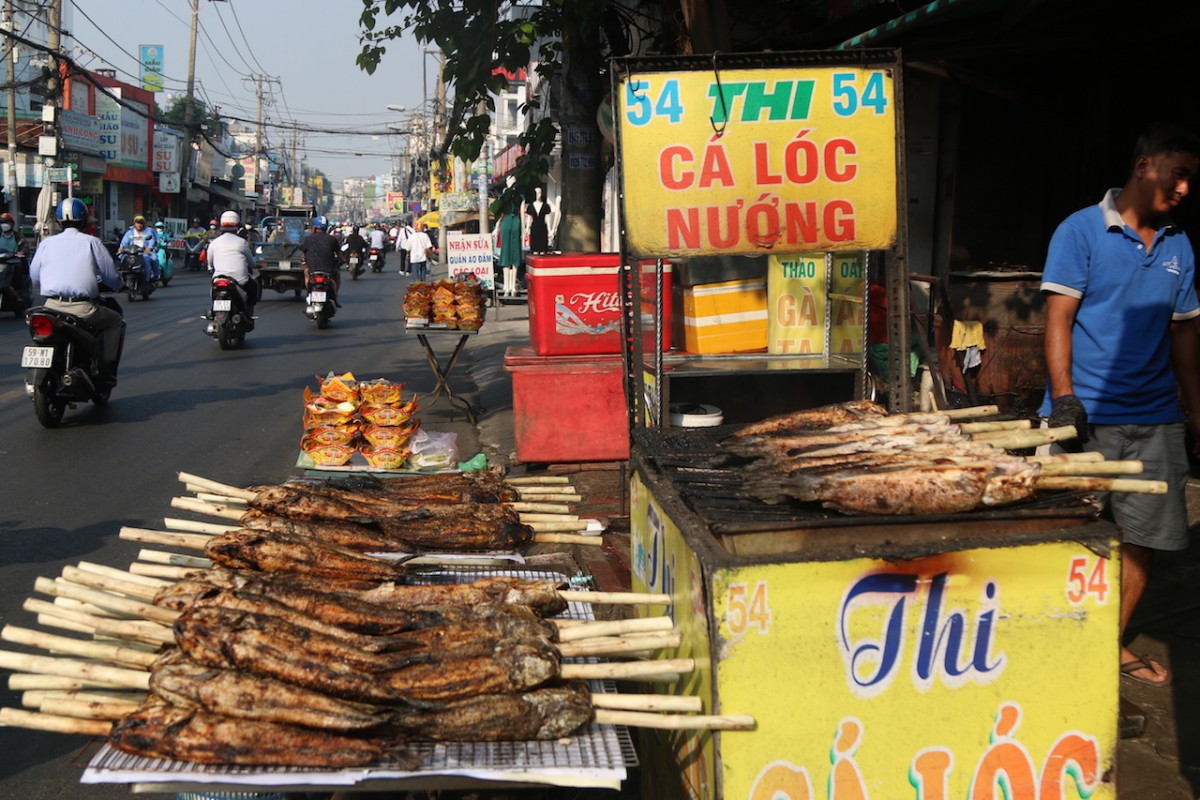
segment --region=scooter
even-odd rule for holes
[[[211,310],[206,317],[209,321],[205,332],[217,340],[222,350],[227,350],[239,345],[243,342],[247,333],[254,328],[253,317],[248,312],[246,293],[233,279],[223,275],[213,277],[211,292]]]
[[[117,267],[122,279],[122,289],[132,303],[138,295],[144,300],[149,298],[154,289],[154,282],[146,278],[144,263],[145,255],[141,250],[135,247],[128,247],[120,249],[117,263]]]
[[[332,276],[328,273],[317,271],[310,271],[307,284],[306,316],[315,321],[319,329],[327,328],[330,320],[336,312],[336,286]]]
[[[28,267],[25,257],[9,252],[0,252],[0,311],[11,311],[20,318],[32,304],[31,282],[28,276]]]
[[[165,243],[160,243],[156,251],[159,264],[160,274],[158,281],[163,287],[167,286],[173,276],[172,257],[172,252]]]
[[[356,280],[364,271],[362,264],[361,254],[354,252],[349,254],[348,259],[348,270],[351,276],[352,280]]]
[[[201,254],[207,249],[207,241],[193,237],[185,239],[185,269],[190,272],[197,272],[203,269]]]
[[[20,367],[27,369],[26,392],[33,402],[36,418],[46,428],[56,428],[68,407],[74,408],[77,403],[90,401],[101,407],[106,404],[116,383],[115,375],[107,381],[100,376],[101,343],[98,335],[87,323],[72,315],[40,306],[29,310],[25,317],[35,345],[24,347]],[[101,298],[101,302],[120,312],[120,307],[114,298]],[[125,326],[122,322],[118,363],[124,342]]]
[[[379,250],[375,248],[370,248],[368,256],[368,261],[371,271],[377,273],[382,272],[384,264],[383,256]]]

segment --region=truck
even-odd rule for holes
[[[264,290],[271,289],[281,294],[291,290],[298,299],[305,289],[304,266],[304,255],[300,246],[310,226],[316,210],[310,205],[285,205],[278,208],[277,215],[263,217],[259,225],[258,240],[251,245],[258,263],[260,287]],[[278,227],[278,234],[271,234]]]

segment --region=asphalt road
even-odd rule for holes
[[[183,470],[239,485],[280,481],[292,473],[299,443],[302,388],[330,370],[407,381],[409,390],[432,390],[433,378],[415,337],[405,337],[398,318],[405,279],[393,272],[343,280],[342,307],[327,330],[318,330],[291,294],[268,293],[257,309],[258,323],[241,350],[221,351],[215,340],[203,334],[209,291],[204,273],[181,274],[147,301],[123,302],[128,327],[119,383],[107,408],[84,405],[69,411],[58,429],[42,429],[24,392],[19,351],[30,342],[25,324],[7,313],[0,319],[0,625],[35,626],[33,615],[21,609],[38,576],[57,577],[65,566],[88,561],[126,569],[140,546],[117,538],[121,526],[161,528],[172,497],[182,492],[176,474]],[[0,727],[0,799],[129,798],[128,786],[79,786],[81,737]],[[0,706],[19,707],[21,698],[9,691],[0,672]],[[21,646],[3,643],[0,648],[21,651]]]

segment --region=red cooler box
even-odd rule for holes
[[[621,308],[619,290],[619,255],[614,252],[526,256],[531,345],[539,356],[620,353]],[[653,350],[652,312],[654,261],[642,262],[643,329],[648,332],[642,346],[647,350]],[[663,281],[663,350],[671,348],[671,265],[664,262]]]
[[[629,458],[630,448],[621,355],[607,355],[539,357],[530,347],[510,347],[505,352],[504,367],[512,376],[515,442],[517,459],[527,463],[562,463],[625,460]]]

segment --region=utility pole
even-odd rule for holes
[[[43,135],[54,137],[54,154],[46,157],[43,165],[43,169],[55,167],[58,152],[59,128],[59,111],[62,88],[59,55],[61,47],[61,0],[50,0],[47,44],[49,52],[49,62],[50,74],[47,80],[47,87],[43,111],[43,121],[47,123],[49,132]],[[42,228],[39,232],[41,236],[47,236],[52,232],[54,215],[52,211],[43,222]],[[57,205],[58,197],[55,191],[51,197],[53,205]]]
[[[435,124],[438,140],[444,140],[444,127],[446,96],[444,76],[445,54],[439,49],[437,53],[439,67],[437,76],[436,93],[436,103]],[[439,198],[439,214],[438,245],[440,257],[444,262],[447,257],[447,229],[440,217],[441,202]]]
[[[254,176],[256,181],[262,180],[261,163],[263,152],[264,99],[263,83],[279,83],[279,78],[258,74],[253,74],[246,79],[254,82],[256,87],[257,111],[257,118],[254,157]]]
[[[10,193],[9,198],[8,209],[15,219],[20,220],[18,199],[19,191],[17,181],[16,156],[17,152],[15,103],[16,99],[16,74],[17,58],[16,43],[12,36],[15,30],[13,0],[5,0],[4,11],[4,28],[9,34],[8,42],[9,50],[5,60],[8,86],[7,97],[7,169],[6,184]]]
[[[192,6],[188,68],[184,123],[185,135],[184,157],[188,160],[183,170],[183,178],[181,182],[184,193],[184,218],[190,226],[191,214],[191,185],[194,179],[193,164],[193,144],[195,140],[195,61],[198,27],[199,0],[192,0]]]

